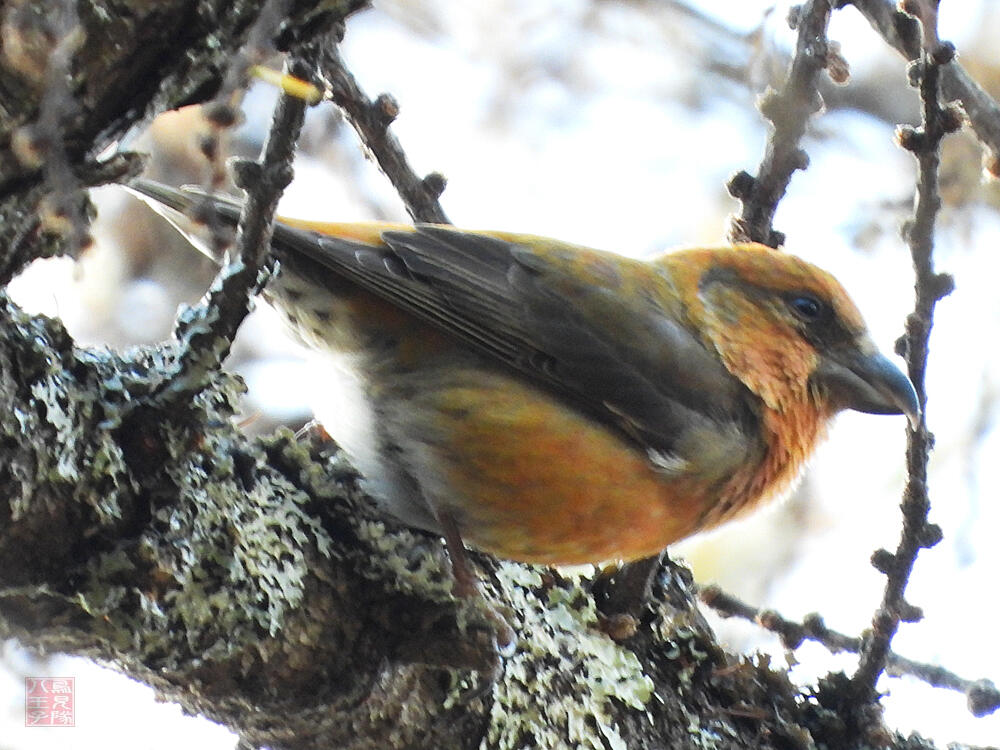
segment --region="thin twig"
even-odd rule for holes
[[[246,44],[230,58],[218,91],[201,109],[207,130],[198,138],[198,145],[205,158],[208,171],[207,178],[203,182],[210,198],[204,202],[206,216],[197,218],[204,219],[209,231],[210,246],[214,257],[222,257],[233,241],[232,229],[218,218],[211,200],[215,193],[224,189],[227,179],[226,161],[229,152],[227,138],[230,131],[242,119],[241,106],[249,84],[251,67],[260,64],[276,52],[271,38],[288,12],[289,0],[269,0],[263,7],[248,35]]]
[[[199,320],[207,325],[192,327],[189,320],[182,321],[187,344],[179,364],[179,372],[189,374],[214,370],[226,356],[233,337],[249,311],[251,298],[262,284],[262,274],[270,243],[273,219],[280,196],[291,179],[295,145],[304,120],[305,101],[282,93],[279,98],[268,139],[260,162],[243,162],[236,175],[239,186],[247,190],[247,198],[242,207],[236,238],[236,260],[223,269],[207,295]]]
[[[958,62],[952,62],[940,71],[940,92],[944,101],[959,100],[972,128],[978,138],[989,150],[993,161],[1000,160],[1000,104],[977,84]],[[921,52],[921,28],[915,18],[899,10],[894,0],[851,0],[853,5],[885,40],[908,60],[917,59]]]
[[[54,3],[41,20],[42,28],[32,28],[40,20],[35,9],[15,3],[7,11],[5,34],[24,36],[19,45],[34,52],[13,53],[7,56],[22,75],[37,82],[45,91],[40,99],[37,118],[32,122],[17,129],[12,137],[13,151],[24,164],[42,169],[49,192],[39,206],[41,228],[45,231],[66,238],[68,255],[75,258],[92,244],[81,183],[71,165],[65,141],[66,124],[73,118],[80,116],[80,105],[71,89],[74,56],[85,40],[74,0],[62,0]]]
[[[784,648],[795,651],[806,640],[817,642],[832,653],[858,653],[862,646],[862,638],[848,635],[828,628],[820,615],[816,613],[806,615],[801,622],[788,619],[773,610],[758,609],[725,592],[717,586],[709,585],[699,589],[699,599],[723,617],[736,617],[753,622],[765,629],[778,635]],[[886,671],[896,677],[907,675],[915,677],[934,687],[946,688],[964,693],[967,697],[970,711],[977,716],[985,716],[1000,709],[1000,691],[988,680],[968,680],[940,666],[911,660],[888,651]]]
[[[368,98],[344,63],[336,47],[331,47],[322,54],[319,63],[321,72],[330,90],[330,97],[344,112],[365,146],[396,189],[414,221],[430,223],[450,223],[438,200],[446,185],[446,180],[440,173],[432,172],[422,178],[417,176],[397,139],[387,128],[399,114],[399,105],[391,95],[383,93],[374,100]]]
[[[241,162],[234,175],[237,184],[248,192],[243,204],[236,236],[235,260],[221,270],[202,304],[179,315],[175,337],[184,342],[172,376],[159,393],[160,399],[199,390],[206,373],[216,370],[227,354],[237,330],[251,309],[251,299],[266,281],[266,266],[274,217],[278,201],[292,177],[292,164],[307,105],[301,98],[280,93],[269,133],[259,162]],[[293,75],[304,78],[312,74],[302,57],[293,57],[286,62],[286,69]],[[275,19],[274,14],[262,14],[260,19]]]
[[[759,107],[762,113],[773,125],[756,178],[745,171],[738,172],[727,184],[730,194],[742,202],[741,212],[731,220],[729,239],[733,242],[759,242],[775,248],[783,244],[784,234],[773,229],[772,224],[777,205],[785,193],[794,171],[808,167],[808,156],[799,145],[810,117],[822,108],[822,100],[818,91],[819,74],[828,66],[829,44],[825,36],[831,12],[831,0],[808,0],[789,21],[798,31],[796,49],[785,84],[780,91],[768,90],[762,98]]]
[[[954,54],[954,47],[938,42],[936,34],[937,0],[915,0],[907,3],[907,9],[919,14],[924,26],[925,50],[920,60],[913,63],[911,80],[918,79],[922,109],[922,125],[918,128],[901,128],[898,133],[900,144],[914,153],[919,164],[914,217],[903,230],[909,244],[916,274],[914,311],[907,317],[905,335],[901,342],[909,373],[923,410],[926,403],[925,378],[929,339],[936,302],[951,291],[953,283],[950,276],[934,273],[932,254],[935,218],[940,206],[938,179],[941,139],[962,124],[959,113],[940,104],[940,79],[943,66],[949,64]],[[927,466],[933,438],[927,429],[925,414],[916,429],[908,426],[906,456],[908,477],[902,501],[903,528],[895,554],[881,548],[872,557],[873,565],[888,577],[882,603],[874,615],[872,628],[862,642],[859,666],[851,680],[861,700],[875,700],[877,682],[888,661],[891,643],[900,622],[914,622],[922,619],[922,611],[905,600],[905,589],[919,550],[936,545],[941,539],[941,528],[927,521],[930,504],[927,488]]]

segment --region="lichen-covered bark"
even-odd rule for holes
[[[843,738],[845,715],[837,706],[837,685],[825,687],[819,701],[806,701],[781,671],[723,653],[691,604],[685,573],[669,566],[659,574],[652,605],[641,613],[636,634],[619,643],[608,636],[589,580],[481,558],[488,595],[518,633],[517,648],[490,682],[493,655],[489,617],[475,601],[458,604],[451,598],[449,567],[438,541],[384,522],[356,488],[356,475],[336,452],[286,432],[252,440],[240,434],[231,417],[242,384],[232,375],[216,373],[187,408],[159,411],[150,399],[181,344],[120,354],[76,349],[57,321],[27,317],[4,299],[0,314],[0,493],[0,633],[36,647],[91,656],[155,687],[163,697],[232,727],[250,743],[278,748],[527,747],[811,747],[814,741]]]
[[[438,541],[382,522],[355,487],[355,475],[340,457],[285,433],[255,440],[242,436],[230,418],[241,385],[232,375],[216,374],[188,408],[160,412],[146,402],[175,353],[171,348],[137,350],[124,355],[76,349],[56,321],[28,318],[5,300],[0,320],[0,428],[4,443],[0,479],[0,633],[38,647],[92,656],[156,687],[164,697],[226,724],[252,742],[273,747],[545,747],[802,747],[844,727],[838,712],[804,700],[783,673],[723,654],[683,596],[671,595],[670,586],[685,590],[675,571],[663,574],[635,635],[619,644],[606,635],[588,582],[547,571],[482,560],[488,592],[518,634],[517,651],[505,660],[494,685],[479,684],[491,667],[490,619],[475,601],[458,605],[451,597],[448,565]]]
[[[0,456],[0,623],[0,633],[39,647],[88,655],[117,665],[189,708],[230,724],[252,737],[283,715],[299,746],[308,746],[303,726],[330,735],[322,722],[294,717],[342,707],[341,722],[361,705],[366,706],[354,723],[362,734],[380,695],[399,689],[389,677],[395,652],[415,651],[411,643],[459,640],[443,554],[437,545],[402,530],[390,536],[355,488],[355,474],[335,455],[324,455],[285,432],[264,439],[246,440],[232,423],[233,406],[242,386],[234,376],[218,373],[188,408],[164,413],[143,403],[174,355],[173,348],[136,350],[124,355],[75,349],[58,322],[29,318],[5,301],[0,320],[0,429],[6,448]],[[436,680],[411,680],[412,706],[441,705],[445,692]],[[472,638],[466,654],[438,646],[436,652],[457,660],[481,661]],[[277,745],[270,729],[259,740]],[[415,723],[409,730],[426,732],[430,727]]]
[[[512,564],[483,561],[489,594],[519,634],[516,653],[506,659],[495,683],[483,685],[492,657],[489,619],[475,601],[457,606],[451,597],[448,564],[437,541],[384,523],[356,488],[356,476],[337,454],[285,433],[249,440],[232,424],[232,412],[242,385],[232,375],[216,374],[187,409],[162,412],[149,405],[160,372],[169,371],[175,347],[136,350],[122,355],[76,349],[58,322],[25,316],[5,300],[0,315],[0,433],[5,439],[0,475],[0,632],[34,646],[92,656],[154,686],[165,697],[232,727],[252,743],[278,747],[524,747],[716,746],[743,747],[766,726],[772,737],[760,747],[782,747],[789,737],[808,737],[794,717],[809,712],[783,674],[725,656],[683,595],[685,582],[663,574],[655,590],[660,604],[644,613],[638,634],[622,645],[605,634],[587,581]]]
[[[32,259],[65,251],[65,245],[53,241],[38,214],[39,205],[51,186],[43,186],[46,153],[38,164],[17,149],[18,136],[37,126],[53,85],[44,68],[53,51],[51,17],[67,6],[74,9],[79,30],[71,37],[75,45],[70,67],[57,81],[66,89],[55,106],[61,131],[57,147],[85,184],[97,184],[95,159],[132,129],[164,111],[208,99],[217,91],[229,59],[245,42],[264,5],[264,0],[101,0],[60,1],[0,0],[0,249],[0,278],[3,282]],[[320,36],[364,4],[365,0],[291,0],[289,13],[273,34],[277,48]],[[41,140],[52,141],[45,128]]]

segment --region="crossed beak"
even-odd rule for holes
[[[850,409],[871,414],[906,414],[912,428],[916,429],[921,417],[921,410],[917,395],[909,378],[891,361],[875,348],[869,340],[847,347],[838,347],[823,354],[814,375],[815,380],[826,388],[836,409]]]

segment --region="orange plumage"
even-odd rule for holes
[[[830,417],[845,408],[918,417],[918,404],[909,380],[873,346],[858,310],[833,276],[795,257],[757,245],[684,250],[645,262],[537,237],[499,232],[467,232],[440,226],[329,224],[284,220],[275,227],[273,244],[282,272],[266,292],[309,345],[352,353],[373,416],[366,444],[353,451],[376,496],[390,512],[407,522],[445,535],[455,555],[459,539],[503,557],[538,563],[579,563],[650,556],[680,538],[725,521],[788,488],[823,435]],[[168,213],[189,211],[198,196],[140,180],[132,187]],[[232,203],[218,202],[220,216],[233,223],[238,212]],[[335,417],[323,422],[336,435]]]

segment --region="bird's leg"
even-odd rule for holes
[[[438,513],[437,516],[452,566],[453,576],[453,593],[458,598],[467,598],[481,593],[478,587],[478,580],[471,567],[457,524],[452,516],[446,513]]]
[[[495,630],[496,645],[501,656],[513,653],[515,642],[515,633],[506,621],[485,598],[480,588],[478,578],[473,571],[456,522],[450,514],[438,511],[436,515],[440,525],[453,570],[453,593],[458,599],[469,600],[477,597],[482,603]]]
[[[653,578],[660,564],[663,554],[664,553],[603,570],[594,581],[594,589],[600,611],[607,617],[631,617],[637,619],[644,605],[650,598]]]
[[[605,618],[601,628],[617,641],[626,640],[636,633],[645,606],[653,602],[655,595],[655,607],[661,616],[666,616],[678,623],[683,623],[704,638],[706,643],[714,642],[714,635],[698,606],[696,589],[690,572],[686,567],[672,561],[664,550],[659,555],[604,569],[595,577],[592,588],[598,609]]]
[[[318,419],[312,419],[295,432],[295,437],[297,441],[306,440],[319,443],[329,443],[334,442],[330,434]]]

